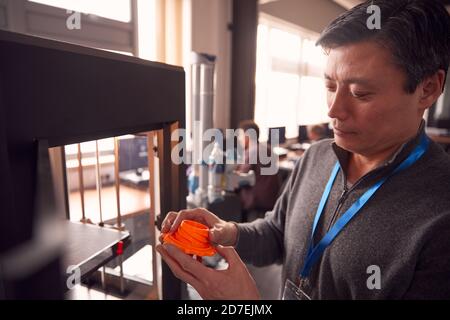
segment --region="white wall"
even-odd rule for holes
[[[0,0],[0,28],[16,32],[39,36],[48,38],[86,46],[131,53],[137,52],[136,33],[133,22],[122,22],[96,16],[82,14],[80,21],[81,30],[68,30],[66,22],[70,15],[65,9],[58,8],[24,0]]]
[[[228,29],[228,25],[232,20],[232,0],[192,0],[191,18],[192,20],[192,51],[211,54],[216,56],[216,95],[214,101],[214,126],[217,128],[228,128],[230,123],[230,103],[231,97],[230,90],[231,68],[231,33]]]
[[[192,30],[191,39],[192,51],[208,53],[217,56],[216,73],[216,89],[214,117],[214,126],[218,128],[228,128],[230,124],[231,80],[231,63],[232,33],[228,29],[228,24],[232,22],[232,0],[192,0],[191,12]],[[280,0],[259,5],[261,11],[316,32],[320,32],[330,21],[346,10],[331,0]]]
[[[320,33],[326,26],[330,22],[346,10],[331,0],[279,0],[259,5],[260,11],[297,25],[315,32]]]

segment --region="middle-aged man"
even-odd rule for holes
[[[273,209],[266,217],[247,224],[237,224],[221,220],[205,209],[189,210],[168,214],[163,225],[163,232],[174,232],[183,219],[195,219],[210,226],[210,240],[218,245],[217,250],[230,263],[227,270],[209,269],[174,247],[163,243],[157,249],[176,276],[192,285],[204,299],[257,299],[259,295],[254,282],[241,259],[259,266],[283,262],[283,286],[280,291],[284,299],[407,299],[450,298],[450,159],[438,145],[428,139],[424,132],[423,114],[438,98],[442,92],[449,64],[450,48],[450,15],[438,1],[424,0],[374,0],[359,5],[337,18],[323,31],[317,43],[329,54],[325,75],[328,92],[329,117],[333,120],[335,139],[322,141],[312,145],[295,168],[289,183]],[[378,5],[381,15],[381,29],[367,28],[368,10],[369,5]]]

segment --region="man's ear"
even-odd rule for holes
[[[420,104],[424,110],[432,106],[437,100],[442,93],[444,84],[445,74],[445,70],[438,70],[436,73],[424,79],[422,83],[419,88],[421,89],[420,96]]]

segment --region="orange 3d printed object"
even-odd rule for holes
[[[179,227],[175,233],[171,234],[167,233],[163,235],[163,242],[168,243],[174,245],[187,254],[198,256],[196,257],[210,256],[214,255],[216,252],[215,248],[209,243],[209,239],[208,235],[209,231],[207,226],[192,220],[184,220]]]

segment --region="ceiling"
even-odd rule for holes
[[[364,1],[356,0],[332,0],[335,2],[346,9],[349,9],[363,2]]]
[[[361,0],[329,0],[336,3],[347,10],[365,1]],[[446,7],[449,13],[450,13],[450,0],[437,0],[443,3]],[[259,0],[259,3],[261,4],[265,4],[271,2],[283,1],[281,0]]]
[[[340,5],[346,9],[349,9],[365,1],[357,0],[332,0],[335,2]],[[446,5],[448,11],[450,12],[450,0],[438,0],[441,2],[445,5]]]

